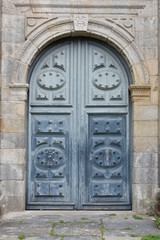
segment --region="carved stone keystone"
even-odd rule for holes
[[[75,15],[73,19],[74,19],[74,30],[77,31],[87,31],[88,27],[88,15]]]

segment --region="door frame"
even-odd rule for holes
[[[77,38],[79,38],[87,40],[87,39],[93,41],[98,42],[99,44],[104,46],[108,48],[114,53],[116,54],[116,55],[123,65],[127,75],[127,79],[129,80],[128,85],[129,87],[132,83],[132,78],[131,73],[129,69],[129,67],[126,61],[125,60],[117,50],[107,43],[103,42],[103,41],[92,38],[84,37],[71,37],[67,38],[64,38],[57,41],[52,44],[41,51],[32,63],[28,74],[28,84],[30,84],[30,81],[32,73],[36,64],[45,52],[47,51],[54,46],[56,46],[66,41],[67,40],[71,40]],[[132,105],[130,93],[129,88],[128,91],[128,95],[129,97],[128,102],[128,106],[129,112],[128,110],[129,118],[128,122],[129,134],[129,151],[128,153],[130,161],[129,160],[130,168],[129,166],[130,175],[130,179],[129,183],[130,187],[129,186],[130,192],[130,198],[132,201]],[[27,144],[26,159],[28,159],[28,154],[29,140],[29,134],[28,136],[29,128],[29,93],[28,91],[27,108]],[[27,201],[28,181],[28,160],[27,161],[26,168],[27,172],[26,177],[26,203],[27,205]],[[110,208],[108,210],[112,209],[112,206],[110,206]],[[41,207],[37,208],[34,209],[41,209]],[[52,209],[52,206],[51,208],[48,209]],[[124,207],[120,208],[123,209],[123,208]]]

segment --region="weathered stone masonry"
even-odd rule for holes
[[[1,146],[0,180],[1,188],[0,205],[3,213],[10,211],[21,211],[25,209],[26,182],[27,120],[27,94],[29,87],[27,78],[29,69],[34,59],[45,47],[59,39],[71,36],[84,36],[102,40],[117,49],[126,60],[129,66],[132,76],[132,84],[129,89],[131,94],[132,106],[132,198],[132,206],[133,210],[142,211],[149,211],[153,205],[158,191],[158,184],[159,172],[158,157],[159,123],[158,119],[159,105],[159,93],[158,80],[159,76],[158,67],[158,0],[124,1],[114,0],[109,2],[104,0],[96,1],[89,1],[85,0],[79,1],[60,1],[46,0],[45,3],[41,0],[4,0],[1,1],[2,7],[2,13],[0,21],[2,21],[1,38],[1,70],[0,74],[1,78]],[[82,17],[85,16],[86,22],[81,24]]]

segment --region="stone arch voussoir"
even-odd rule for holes
[[[100,21],[88,20],[88,26],[87,31],[75,31],[73,19],[60,20],[54,18],[45,22],[38,27],[28,35],[28,38],[24,44],[15,62],[12,74],[12,83],[27,83],[27,76],[28,68],[32,63],[32,62],[41,50],[52,42],[58,39],[71,36],[85,36],[100,39],[110,44],[117,49],[126,60],[127,61],[131,71],[134,85],[139,86],[149,85],[149,76],[147,67],[144,58],[142,54],[134,42],[133,36],[123,28],[117,24],[111,21]]]

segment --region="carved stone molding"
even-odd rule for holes
[[[132,102],[147,101],[151,100],[150,99],[151,91],[151,86],[136,86],[132,85],[129,87],[130,93],[131,91],[131,96]]]
[[[88,15],[74,15],[74,19],[73,17],[74,21],[74,30],[77,31],[87,31],[88,27]]]
[[[87,31],[83,31],[83,35],[93,37],[95,38],[101,36],[101,40],[108,41],[123,51],[123,54],[129,63],[132,68],[133,77],[135,86],[139,82],[139,78],[136,76],[141,76],[141,81],[143,85],[148,84],[150,79],[149,76],[148,69],[146,65],[145,60],[143,55],[135,43],[133,42],[134,40],[131,34],[123,28],[116,24],[112,21],[100,21],[89,19],[88,24]],[[17,61],[25,65],[29,66],[33,60],[35,55],[38,53],[39,49],[41,49],[45,46],[52,40],[56,40],[65,36],[73,36],[75,32],[77,34],[74,28],[74,23],[73,18],[66,18],[62,20],[58,18],[59,19],[49,19],[39,27],[35,28],[28,36],[27,40],[22,47],[17,58]],[[17,70],[17,64],[15,63],[12,74],[12,83],[15,83],[21,74],[21,70]],[[80,37],[82,30],[78,31]]]
[[[29,85],[27,84],[11,84],[9,85],[10,91],[10,100],[13,101],[26,101],[27,99],[27,94],[29,87]]]
[[[125,17],[121,15],[122,16],[116,16],[115,18],[115,16],[111,18],[113,22],[114,22],[118,25],[125,29],[127,31],[134,37],[134,26],[135,16],[129,15],[130,16],[125,16]],[[110,19],[105,19],[108,20]]]

